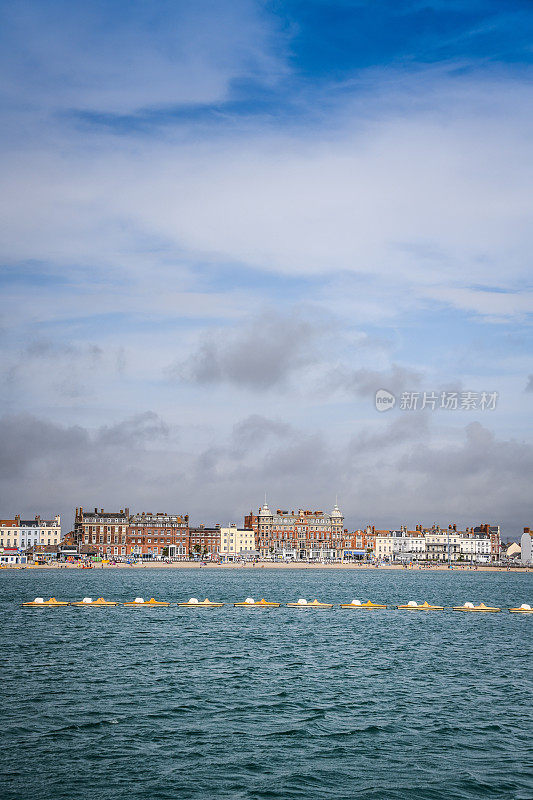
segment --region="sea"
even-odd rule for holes
[[[466,800],[532,800],[532,742],[533,616],[446,612],[356,611],[339,609],[233,608],[233,603],[251,597],[286,603],[302,598],[338,604],[357,599],[397,605],[413,600],[448,606],[481,601],[504,609],[533,601],[533,573],[240,568],[219,570],[199,567],[184,569],[0,570],[1,679],[0,797],[4,800]],[[75,601],[87,596],[125,601],[140,597],[181,602],[194,597],[227,603],[220,609],[151,608],[22,608],[20,603],[38,596]]]

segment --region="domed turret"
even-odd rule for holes
[[[268,517],[272,517],[272,514],[266,502],[266,500],[264,504],[262,507],[259,511],[259,517],[261,518]]]
[[[331,517],[335,519],[341,519],[343,516],[337,504],[338,503],[336,503],[333,510],[331,514]]]

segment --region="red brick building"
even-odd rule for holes
[[[115,512],[107,512],[102,509],[95,508],[93,512],[87,512],[81,507],[75,509],[74,537],[78,548],[82,545],[93,545],[97,550],[99,555],[110,558],[117,557],[125,557],[127,545],[126,541],[129,518],[129,508]]]
[[[347,535],[347,540],[348,538],[347,545],[351,550],[362,551],[369,553],[375,554],[376,535],[383,535],[384,531],[376,530],[374,526],[369,525],[364,529],[359,529]]]
[[[273,514],[265,503],[256,516],[252,511],[244,518],[244,527],[255,531],[255,546],[262,558],[270,558],[277,560],[340,559],[345,545],[345,532],[343,526],[344,517],[336,505],[331,513],[299,509],[298,512],[279,509]]]
[[[159,512],[155,514],[149,513],[136,514],[130,517],[127,532],[127,555],[160,559],[165,557],[176,558],[184,560],[188,558],[190,549],[189,532],[189,515],[174,515]]]
[[[198,557],[209,560],[214,560],[218,558],[220,549],[220,525],[218,524],[212,528],[207,528],[202,525],[189,528],[190,540],[189,552],[192,557]]]

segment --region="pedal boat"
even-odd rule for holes
[[[266,601],[263,597],[260,601],[256,601],[252,598],[246,598],[245,601],[241,602],[234,603],[234,607],[274,607],[276,608],[280,606],[280,603],[276,602],[272,602]]]
[[[186,608],[216,608],[223,607],[224,603],[213,602],[206,598],[202,601],[200,601],[196,598],[190,598],[188,602],[182,603],[178,603],[178,606]]]
[[[513,608],[508,609],[510,613],[529,614],[533,614],[533,608],[528,604],[523,604],[519,607]]]
[[[477,612],[492,612],[492,613],[501,611],[501,609],[496,607],[490,607],[482,603],[477,606],[470,602],[466,602],[463,606],[452,607],[454,611]]]
[[[102,607],[109,606],[116,606],[120,604],[115,601],[107,601],[101,597],[96,600],[91,600],[93,599],[89,597],[85,597],[80,601],[71,603],[72,606],[81,606],[79,607],[94,606]]]
[[[439,606],[430,604],[426,601],[420,605],[415,601],[410,601],[406,604],[396,606],[399,610],[422,611],[443,611],[444,607]]]
[[[57,601],[55,597],[53,597],[46,601],[41,597],[36,597],[34,601],[31,601],[22,603],[22,607],[58,607],[67,606],[71,603],[64,601]]]
[[[135,598],[135,600],[130,602],[125,602],[123,605],[126,607],[150,607],[161,606],[165,607],[170,605],[170,603],[166,601],[157,601],[152,597],[150,600],[146,601],[142,598],[138,597],[140,598]]]
[[[388,606],[381,604],[376,604],[369,600],[363,604],[358,600],[352,600],[351,603],[343,604],[339,605],[341,609],[357,609],[361,610],[366,609],[386,609]]]
[[[309,603],[306,599],[301,598],[296,602],[291,603],[287,603],[287,607],[296,608],[332,608],[333,604],[325,603],[320,602],[316,599]]]

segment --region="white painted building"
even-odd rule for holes
[[[491,563],[491,540],[487,537],[479,537],[468,534],[464,534],[460,539],[460,556],[465,560],[474,563]]]
[[[18,540],[17,546],[23,551],[29,548],[38,545],[58,545],[61,541],[61,522],[60,515],[56,515],[53,520],[44,520],[37,516],[33,519],[19,519]]]
[[[252,558],[256,555],[255,544],[255,532],[251,529],[238,529],[235,523],[227,527],[220,527],[220,542],[219,553],[221,560],[232,561],[238,558]]]
[[[18,549],[10,548],[0,547],[0,564],[4,566],[10,565],[21,564],[26,563],[26,556],[20,553]]]
[[[402,528],[400,531],[389,531],[387,535],[377,535],[375,542],[375,555],[378,560],[386,560],[400,562],[408,562],[418,560],[422,560],[425,558],[426,544],[423,533],[416,531],[408,531]]]
[[[529,565],[533,565],[533,531],[529,528],[524,528],[524,532],[521,538],[521,560],[522,564]]]

